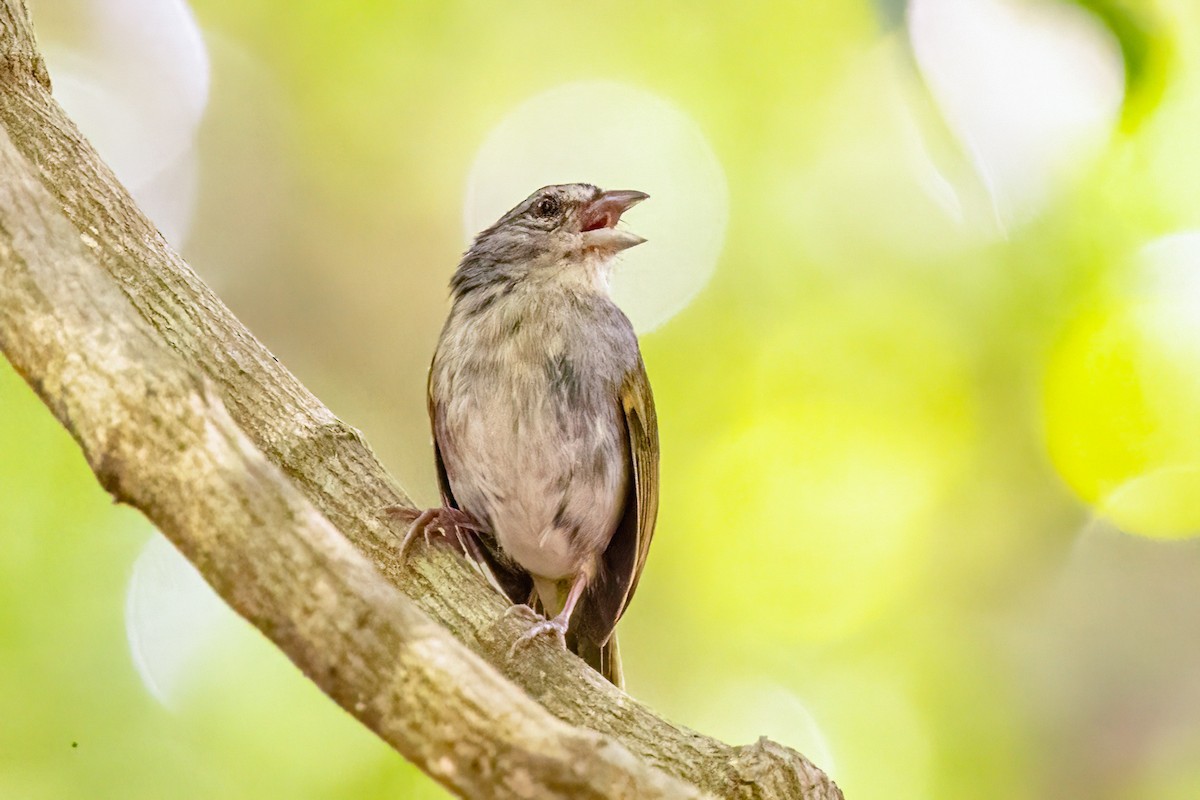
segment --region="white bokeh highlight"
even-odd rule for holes
[[[1036,216],[1053,198],[1056,187],[1091,161],[1108,141],[1120,115],[1125,90],[1123,60],[1118,42],[1098,19],[1079,7],[1059,2],[1030,3],[1019,0],[911,0],[908,9],[908,31],[918,66],[949,128],[967,153],[988,189],[998,224],[1005,231]]]
[[[946,259],[996,239],[1000,235],[988,194],[975,169],[947,129],[912,61],[908,43],[889,34],[856,55],[841,73],[830,76],[828,93],[808,110],[804,122],[813,139],[804,149],[789,148],[770,159],[780,165],[769,179],[769,194],[762,206],[778,219],[776,230],[785,230],[813,268],[826,270],[831,278],[842,279],[847,269],[865,271],[885,257],[890,263],[937,269]]]
[[[233,623],[233,613],[205,582],[197,570],[160,534],[155,532],[147,541],[134,564],[127,588],[125,607],[125,623],[132,661],[146,688],[163,706],[177,708],[190,679],[196,675],[205,654],[212,652],[221,630]]]
[[[33,0],[40,42],[51,76],[55,98],[146,213],[175,248],[183,245],[192,221],[197,191],[197,135],[210,95],[210,63],[205,44],[188,4],[183,0],[54,0],[53,12],[38,16],[38,0]],[[174,708],[206,653],[211,653],[220,629],[235,618],[190,564],[159,534],[154,532],[135,561],[126,591],[125,624],[132,662],[149,692],[167,707]]]
[[[55,97],[142,208],[175,247],[183,246],[192,218],[197,188],[195,144],[197,133],[208,100],[210,84],[210,63],[201,33],[185,0],[54,0],[70,4],[75,13],[87,21],[60,35],[53,27],[39,29],[42,47],[52,77]]]
[[[1145,321],[1154,328],[1153,334],[1167,349],[1183,351],[1178,353],[1200,369],[1200,230],[1190,230],[1159,238],[1144,246],[1139,254],[1136,293],[1141,296],[1151,298],[1155,303],[1155,314]]]
[[[464,215],[468,238],[487,227],[533,191],[546,184],[587,182],[609,189],[634,189],[647,192],[651,198],[628,213],[623,224],[649,241],[624,253],[612,279],[614,298],[641,333],[655,329],[687,306],[712,277],[722,248],[728,216],[728,191],[723,169],[697,124],[673,103],[646,90],[614,82],[597,81],[565,84],[538,95],[519,105],[491,131],[478,152],[468,179]]]
[[[802,752],[829,775],[836,775],[837,769],[834,755],[827,737],[808,708],[795,693],[784,686],[766,679],[745,679],[727,682],[715,693],[711,687],[698,687],[688,695],[702,702],[695,712],[697,719],[695,726],[721,740],[737,744],[751,743],[763,736]]]

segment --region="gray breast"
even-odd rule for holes
[[[455,306],[439,344],[431,376],[436,435],[454,497],[460,506],[488,525],[507,554],[535,576],[558,580],[592,568],[595,558],[606,546],[622,513],[629,482],[628,447],[617,391],[636,358],[636,340],[627,321],[607,298],[569,293],[527,296],[515,292],[478,310],[463,302]]]

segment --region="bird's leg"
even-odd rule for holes
[[[541,619],[536,622],[515,641],[509,651],[509,658],[513,657],[518,650],[526,646],[536,638],[548,634],[553,635],[564,648],[566,647],[565,637],[573,610],[584,592],[588,581],[588,575],[581,571],[574,580],[565,600],[562,610],[551,619]],[[509,609],[527,609],[528,606],[519,605]]]
[[[470,514],[457,509],[443,506],[416,511],[405,506],[390,506],[382,510],[384,515],[390,519],[410,522],[398,548],[398,560],[403,564],[416,537],[423,537],[427,546],[431,545],[433,536],[446,540],[454,540],[463,551],[464,555],[478,563],[485,563],[475,534],[486,531]]]

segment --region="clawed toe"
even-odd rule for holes
[[[419,535],[424,538],[426,545],[430,545],[430,527],[432,522],[438,515],[438,509],[425,509],[412,521],[401,540],[398,550],[398,561],[403,565],[414,542]]]
[[[503,619],[514,617],[519,617],[534,621],[539,621],[543,619],[530,605],[522,603],[509,606],[503,613],[501,617]]]
[[[557,617],[550,620],[542,619],[536,622],[515,641],[508,651],[508,655],[510,659],[536,639],[548,635],[553,635],[563,649],[567,648],[565,637],[567,627],[566,622]],[[528,608],[528,606],[514,606],[509,609],[510,613],[514,608]]]
[[[413,544],[419,536],[423,538],[427,546],[433,544],[434,538],[456,541],[467,557],[477,557],[478,547],[474,540],[474,534],[485,531],[471,516],[457,509],[444,507],[427,509],[420,511],[404,506],[388,506],[382,510],[382,515],[391,520],[410,523],[399,543],[397,557],[402,567]]]
[[[378,509],[378,516],[390,522],[412,523],[422,512],[419,510],[407,505],[389,505]]]

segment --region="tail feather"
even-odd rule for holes
[[[604,677],[619,688],[624,689],[624,678],[615,631],[604,645],[599,645],[585,638],[580,637],[570,644],[570,649]]]

